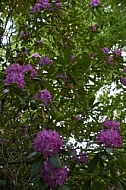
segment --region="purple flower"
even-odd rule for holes
[[[114,52],[116,55],[121,56],[122,54],[122,52],[118,49],[117,48]]]
[[[43,40],[39,40],[34,43],[37,45],[43,44]]]
[[[0,140],[0,145],[4,144],[4,141],[1,137]]]
[[[52,97],[50,93],[47,89],[45,89],[41,92],[38,92],[35,96],[36,99],[39,100],[43,100],[44,101],[44,105],[47,106],[51,103],[52,99]]]
[[[49,0],[39,0],[39,2],[35,4],[33,8],[32,7],[31,12],[36,12],[46,9],[50,9],[51,8],[51,4],[47,1]]]
[[[91,7],[96,7],[100,5],[100,1],[98,0],[92,0],[90,4]]]
[[[60,74],[55,78],[59,78],[62,79],[65,83],[67,80],[68,76],[64,74]]]
[[[92,52],[90,55],[91,59],[94,59],[95,56]]]
[[[30,70],[30,77],[33,78],[35,77],[37,73],[35,69],[34,69],[32,65],[28,64],[27,65],[23,65],[22,67],[23,69],[23,73],[28,74]]]
[[[88,162],[88,157],[86,153],[81,152],[80,154],[79,152],[79,162],[86,163]]]
[[[104,54],[107,54],[109,51],[110,50],[106,47],[103,47],[102,50]]]
[[[56,0],[52,0],[52,3],[56,6],[60,8],[62,7],[62,6],[61,2],[60,2]]]
[[[64,165],[62,168],[56,168],[48,161],[46,162],[44,162],[42,167],[41,170],[41,175],[43,179],[44,183],[45,181],[46,186],[50,188],[51,189],[56,188],[54,187],[62,186],[65,182],[67,178],[67,169]]]
[[[114,57],[111,55],[110,57],[109,55],[108,62],[109,64],[113,64]]]
[[[98,142],[102,143],[107,147],[115,147],[117,148],[121,146],[122,144],[121,136],[120,136],[119,132],[113,129],[108,129],[106,130],[102,129],[98,135],[97,140]]]
[[[31,36],[29,35],[31,34],[27,31],[21,31],[20,36],[22,38]]]
[[[126,72],[126,67],[124,67],[123,71]]]
[[[39,62],[40,65],[44,65],[49,66],[52,64],[52,60],[48,57],[44,57],[46,56],[42,57],[41,58]]]
[[[25,85],[24,76],[25,75],[21,72],[22,73],[18,72],[12,72],[6,75],[5,83],[8,85],[15,84],[17,84],[19,88],[23,89]]]
[[[5,83],[8,85],[14,84],[13,83],[18,85],[18,87],[22,89],[23,87],[24,89],[25,83],[24,79],[25,73],[26,75],[29,71],[31,72],[30,77],[32,78],[36,76],[36,72],[35,70],[30,64],[21,66],[22,65],[16,64],[12,64],[8,66],[6,70],[6,76]]]
[[[76,116],[76,118],[75,116],[76,120],[82,120],[83,119],[82,116]]]
[[[92,25],[90,29],[90,31],[96,31],[96,29],[97,29],[95,25]]]
[[[33,56],[31,57],[35,57],[36,58],[41,56],[37,53],[35,53],[31,55]]]
[[[88,157],[86,153],[84,152],[80,152],[78,156],[77,153],[76,149],[74,149],[73,151],[72,149],[72,154],[73,154],[71,158],[72,161],[77,163],[78,164],[83,163],[87,163],[88,161]]]
[[[112,121],[108,119],[106,119],[103,124],[105,126],[109,128],[109,129],[113,129],[119,131],[120,131],[120,126],[118,122],[116,121],[118,120],[112,120]]]
[[[23,70],[21,65],[14,63],[16,64],[12,64],[8,66],[6,70],[6,74],[8,74],[12,72],[17,72],[21,73],[22,71]]]
[[[55,2],[55,5],[59,8],[63,7],[62,6],[61,2],[57,2],[59,1]]]
[[[63,143],[63,141],[59,134],[59,133],[54,130],[49,130],[43,129],[43,130],[39,132],[37,136],[34,140],[34,150],[35,150],[42,153],[44,158],[48,158],[46,157],[51,156],[56,153],[60,152],[60,148],[62,147]]]
[[[126,77],[121,79],[121,83],[125,86],[126,86]]]
[[[73,54],[72,53],[71,57],[72,62],[74,60],[76,56]]]
[[[8,66],[6,70],[6,76],[5,83],[8,85],[14,84],[13,83],[18,85],[18,87],[22,89],[22,87],[23,89],[25,85],[24,76],[23,69],[21,65],[17,64],[12,64]]]

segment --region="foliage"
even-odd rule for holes
[[[125,57],[115,55],[113,50],[118,49],[124,52],[126,47],[126,41],[125,30],[126,26],[125,11],[126,11],[125,0],[121,1],[101,0],[100,7],[92,8],[89,0],[82,1],[80,0],[61,0],[62,6],[58,7],[54,6],[52,10],[46,10],[35,12],[30,11],[37,1],[33,0],[30,1],[26,0],[9,0],[7,1],[1,0],[0,12],[0,41],[1,45],[0,54],[0,59],[1,63],[0,68],[0,93],[1,118],[0,139],[0,150],[1,148],[0,165],[1,170],[0,177],[0,187],[4,189],[47,189],[43,183],[40,171],[44,159],[40,153],[34,152],[33,147],[33,141],[39,131],[43,128],[56,130],[64,139],[66,143],[60,153],[49,158],[50,162],[56,167],[62,167],[62,160],[67,165],[68,171],[68,178],[65,184],[56,188],[58,190],[65,190],[69,189],[76,190],[103,190],[107,190],[109,186],[113,186],[117,189],[126,190],[126,138],[125,140],[126,132],[125,128],[126,124],[125,114],[126,110],[126,89],[121,80],[126,74],[122,69],[126,66]],[[105,118],[113,119],[117,119],[121,127],[121,136],[123,140],[123,145],[119,148],[106,148],[96,142],[98,132],[100,132],[102,124]],[[25,75],[26,86],[21,90],[16,84],[8,85],[5,82],[7,66],[14,63],[18,63],[21,65],[30,63],[36,70],[37,74],[34,78],[30,78],[29,74]],[[73,155],[71,145],[79,151],[88,153],[88,162],[78,164],[70,159]],[[35,94],[46,88],[52,95],[52,102],[47,106],[41,101],[35,99]],[[39,65],[39,57],[32,56],[35,52],[42,56],[47,56],[52,60],[52,64],[48,66]],[[111,51],[107,54],[103,54],[102,47],[108,47]],[[114,55],[114,64],[109,64],[108,59],[110,55]],[[91,26],[97,26],[94,31]],[[80,116],[80,121],[75,117]],[[75,58],[70,57],[75,54]],[[20,34],[24,31],[24,35]]]

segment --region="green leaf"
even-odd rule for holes
[[[88,190],[89,189],[91,184],[91,180],[87,180],[89,181],[86,181],[82,187],[82,190]]]
[[[24,98],[18,95],[17,95],[22,104],[26,105]]]
[[[32,164],[30,172],[31,178],[35,177],[40,171],[43,160],[41,154],[36,161]]]
[[[71,59],[71,54],[69,48],[66,48],[64,52],[64,58],[65,64],[69,64]]]
[[[55,167],[57,168],[61,168],[62,166],[62,164],[58,154],[56,154],[52,156],[49,158],[50,163]]]
[[[33,186],[36,187],[41,185],[42,183],[42,181],[41,174],[38,174],[35,178]]]
[[[91,63],[91,59],[89,55],[87,54],[89,53],[84,52],[82,55],[82,59],[79,60],[79,63],[81,67],[85,70],[89,69]]]
[[[28,155],[27,159],[29,159],[38,154],[38,152],[34,151]]]
[[[65,185],[58,187],[57,190],[70,190],[70,188],[66,185]]]
[[[99,155],[95,155],[93,159],[92,158],[88,166],[87,170],[89,173],[93,171],[98,163],[99,159]]]
[[[4,180],[0,179],[0,187],[3,186],[7,185],[6,184],[6,182]]]

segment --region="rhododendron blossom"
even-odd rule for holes
[[[63,140],[60,136],[59,133],[54,130],[50,130],[52,129],[48,130],[44,129],[43,130],[39,132],[37,136],[34,140],[34,150],[38,151],[38,152],[42,153],[43,157],[45,158],[49,156],[51,156],[56,153],[60,152],[60,148],[61,148],[63,144]]]
[[[126,86],[126,77],[121,79],[121,83],[125,86]]]
[[[103,53],[107,54],[109,51],[110,50],[106,47],[105,47],[103,48],[102,49]]]
[[[100,1],[98,0],[92,0],[90,4],[91,7],[96,7],[100,5]]]
[[[52,189],[56,187],[61,186],[66,182],[67,176],[67,169],[64,165],[62,168],[56,168],[48,161],[46,162],[44,162],[42,167],[41,170],[41,174],[42,178],[46,185],[48,187]]]
[[[121,137],[119,133],[120,131],[120,127],[119,123],[115,120],[111,120],[113,121],[106,119],[103,124],[103,126],[107,127],[107,129],[102,128],[102,129],[98,135],[97,140],[98,142],[102,143],[107,147],[120,147],[122,145],[122,141]]]
[[[43,58],[42,56],[39,62],[39,64],[45,66],[43,65],[50,66],[52,64],[52,60],[48,57],[43,56]]]
[[[84,152],[80,152],[78,155],[76,149],[73,149],[72,152],[71,160],[74,162],[76,162],[78,164],[83,163],[87,163],[88,161],[88,157],[86,153]]]
[[[113,147],[111,146],[116,147],[120,147],[122,145],[122,141],[120,135],[118,131],[112,129],[108,129],[106,130],[102,129],[100,133],[98,135],[97,141],[102,143],[107,147]]]
[[[33,53],[35,54],[32,54],[32,58],[33,57],[37,58],[41,56],[37,53]]]
[[[48,106],[51,102],[52,101],[52,97],[50,93],[47,89],[42,90],[44,91],[38,92],[35,96],[35,98],[38,100],[43,100],[44,104],[44,105]]]
[[[110,57],[109,55],[108,62],[109,64],[113,64],[114,57],[111,55]]]
[[[124,67],[123,71],[126,72],[126,67]]]
[[[24,65],[23,66],[15,63],[10,65],[9,65],[6,70],[6,76],[5,83],[8,85],[14,84],[13,83],[18,85],[18,87],[22,89],[23,87],[24,89],[25,84],[24,77],[26,73],[27,75],[30,70],[30,77],[33,78],[36,76],[36,72],[34,68],[30,64]]]
[[[114,52],[116,55],[121,56],[122,54],[122,52],[118,49],[117,48]]]
[[[103,124],[105,126],[109,128],[110,129],[116,129],[114,130],[120,131],[120,126],[117,120],[112,120],[112,121],[108,119],[106,119]]]
[[[32,65],[28,64],[27,65],[23,65],[22,67],[23,69],[23,73],[28,74],[30,71],[30,77],[33,78],[35,77],[37,73],[35,69],[34,69]]]
[[[80,117],[79,115],[75,117],[77,121],[78,120],[82,120],[83,119],[81,115]]]

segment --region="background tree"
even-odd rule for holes
[[[1,154],[0,165],[1,169],[0,178],[0,186],[4,189],[51,189],[46,187],[42,177],[40,173],[42,165],[45,160],[41,153],[37,153],[33,148],[34,140],[39,132],[43,128],[55,130],[64,138],[65,143],[59,153],[52,155],[48,158],[54,167],[61,168],[63,163],[68,167],[68,175],[67,180],[64,185],[56,187],[55,189],[66,189],[79,190],[88,189],[95,190],[113,188],[122,190],[126,188],[126,165],[125,161],[126,155],[125,146],[126,144],[125,135],[126,118],[125,120],[126,100],[125,88],[126,84],[125,73],[125,57],[122,57],[121,51],[125,52],[125,43],[126,45],[125,32],[126,23],[125,14],[125,1],[100,1],[99,5],[95,7],[90,4],[91,2],[87,0],[83,1],[76,0],[60,1],[48,1],[48,4],[39,4],[35,1],[14,0],[9,2],[1,1],[0,37],[1,41],[0,57],[1,63],[0,68],[1,72],[0,77],[1,83],[0,87],[1,91],[0,97],[1,101],[1,117],[0,142]],[[121,147],[117,148],[111,147],[107,148],[99,143],[97,139],[98,134],[101,130],[106,117],[111,120],[117,119],[120,124],[121,128],[120,132],[123,143]],[[16,73],[12,68],[8,72],[7,67],[13,64],[17,66]],[[11,84],[10,78],[13,81],[19,79],[17,84]],[[83,158],[80,153],[84,153]],[[13,70],[12,75],[9,73]],[[9,80],[10,85],[7,85]],[[45,89],[49,91],[42,91]],[[18,75],[16,74],[18,69]]]

